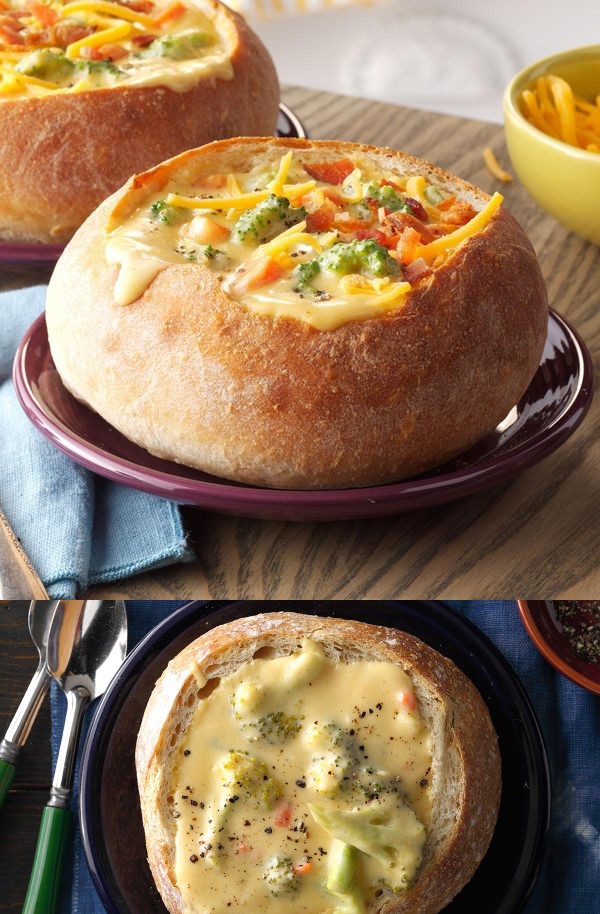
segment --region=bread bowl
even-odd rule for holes
[[[407,154],[348,143],[240,138],[193,150],[133,179],[95,212],[73,239],[56,267],[47,295],[47,324],[52,355],[66,388],[129,438],[155,455],[241,482],[280,488],[319,489],[379,484],[414,475],[451,459],[490,432],[519,400],[539,364],[547,328],[547,301],[543,278],[532,247],[497,195],[492,198],[457,178]]]
[[[74,0],[4,0],[0,8],[0,129],[3,139],[0,149],[0,238],[5,241],[66,242],[97,205],[136,172],[148,168],[177,153],[222,137],[274,133],[280,97],[276,72],[268,52],[242,18],[216,0]]]
[[[292,909],[318,914],[336,911],[437,914],[470,879],[489,846],[497,817],[501,785],[501,765],[496,736],[486,706],[474,686],[450,661],[408,633],[355,622],[281,612],[246,618],[216,628],[187,646],[169,665],[155,687],[143,717],[136,748],[136,767],[150,869],[170,914],[235,910],[284,912]],[[353,847],[353,872],[348,876],[348,850],[339,844]]]

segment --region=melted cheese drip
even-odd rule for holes
[[[343,900],[326,889],[333,836],[316,822],[307,804],[330,810],[353,810],[381,802],[386,811],[381,818],[387,825],[408,822],[405,847],[397,849],[411,881],[420,863],[425,832],[431,816],[430,793],[431,735],[411,700],[414,696],[411,679],[395,664],[378,662],[338,663],[327,659],[317,642],[306,638],[300,652],[283,658],[253,660],[222,680],[200,703],[184,736],[174,765],[170,807],[176,820],[175,878],[187,913],[220,914],[243,910],[246,914],[324,914],[337,910]],[[388,869],[376,857],[359,850],[354,882],[358,894],[366,899],[390,878]],[[258,766],[258,792],[246,789],[244,779],[226,781],[231,750]],[[278,885],[269,885],[268,876],[277,857],[299,867],[308,861],[310,871],[291,875],[291,890],[277,895]],[[411,827],[419,832],[419,839],[408,837]],[[379,788],[378,800],[368,792]]]

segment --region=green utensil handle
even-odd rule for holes
[[[46,806],[43,812],[33,866],[22,914],[53,914],[57,909],[63,869],[72,826],[72,814],[69,809]]]
[[[15,765],[3,759],[0,759],[0,808],[2,807],[15,775],[16,767]]]

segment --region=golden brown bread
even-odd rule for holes
[[[182,914],[182,899],[174,874],[174,818],[164,799],[171,789],[174,764],[187,728],[202,697],[210,691],[212,681],[233,671],[257,653],[283,656],[297,651],[306,635],[319,642],[329,657],[344,662],[375,660],[392,662],[402,667],[412,679],[420,713],[432,730],[434,744],[431,780],[433,810],[423,861],[414,881],[406,890],[395,894],[387,890],[370,903],[368,914],[437,914],[471,878],[488,847],[497,819],[501,787],[501,765],[496,735],[486,707],[475,687],[454,664],[414,637],[404,632],[355,622],[284,612],[279,612],[241,619],[215,629],[193,642],[173,659],[156,685],[145,712],[137,742],[136,765],[150,868],[167,909],[173,914]],[[196,676],[198,668],[209,681],[200,694]]]
[[[179,92],[164,86],[116,86],[71,94],[57,93],[41,97],[12,98],[0,101],[0,238],[10,241],[66,242],[92,211],[132,175],[186,150],[223,137],[274,134],[278,117],[279,89],[276,71],[267,49],[241,16],[214,0],[206,0],[205,4],[219,9],[218,18],[231,38],[232,80],[203,75],[191,89]]]
[[[197,173],[247,167],[260,160],[273,164],[288,147],[300,161],[331,160],[358,152],[399,173],[417,171],[481,209],[489,197],[456,177],[405,154],[345,143],[240,139],[216,143],[182,156],[140,177],[100,207],[72,240],[56,268],[48,291],[47,316],[50,344],[57,368],[68,389],[131,439],[156,455],[247,483],[284,488],[330,488],[377,484],[410,476],[440,464],[470,447],[498,424],[523,394],[539,363],[547,328],[547,301],[543,279],[533,249],[513,217],[503,206],[483,230],[459,246],[439,269],[416,286],[401,308],[380,318],[351,321],[331,331],[319,331],[300,321],[259,316],[225,295],[210,269],[192,264],[171,265],[161,272],[140,298],[124,308],[113,303],[117,268],[106,265],[103,234],[114,205],[126,211],[179,168]]]

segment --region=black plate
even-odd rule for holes
[[[487,704],[499,737],[503,768],[503,791],[499,819],[490,848],[472,880],[444,910],[444,914],[515,914],[523,909],[537,878],[550,816],[550,783],[547,757],[540,730],[528,699],[511,666],[479,630],[454,611],[438,602],[315,602],[302,605],[302,611],[392,626],[410,632],[453,660],[476,685]],[[289,602],[188,603],[152,630],[130,655],[95,713],[85,745],[80,776],[80,816],[84,850],[96,888],[109,914],[167,914],[147,864],[134,767],[134,744],[143,712],[155,682],[171,658],[189,642],[216,625],[256,612],[289,609]]]

